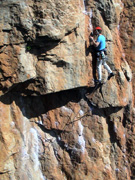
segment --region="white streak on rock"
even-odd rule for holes
[[[11,127],[13,128],[15,126],[15,122],[12,121],[10,124]]]
[[[105,169],[107,169],[111,171],[112,170],[110,164],[106,164],[105,167]]]
[[[122,55],[125,59],[125,53],[122,53]]]
[[[85,141],[83,135],[83,128],[84,128],[82,124],[81,125],[81,121],[79,121],[78,124],[79,127],[79,131],[78,142],[81,147],[81,152],[84,153],[85,151]]]
[[[60,122],[55,122],[56,127],[58,127],[59,123]]]
[[[91,19],[93,15],[92,9],[91,11],[90,9],[89,16],[89,27],[92,32],[93,30],[93,26],[91,20]]]
[[[41,175],[41,180],[47,180],[45,176]]]
[[[74,113],[73,112],[72,110],[64,106],[62,106],[61,109],[63,113],[68,112],[70,114]]]
[[[28,154],[26,149],[24,149],[26,148],[22,149],[21,154],[21,156],[25,162],[28,158],[29,160],[29,154]]]
[[[79,135],[82,136],[83,132],[83,128],[84,128],[81,122],[81,121],[78,122],[79,130]]]
[[[82,117],[84,114],[85,113],[81,110],[80,109],[79,113]]]
[[[86,9],[85,0],[79,0],[79,5],[80,5],[80,8],[83,14],[88,15],[88,13]],[[83,2],[81,3],[81,1]],[[84,3],[82,4],[82,3]],[[82,6],[83,6],[83,7]]]
[[[96,139],[93,137],[92,136],[92,140],[95,144],[96,143]]]
[[[118,172],[119,172],[119,168],[116,168],[115,171]]]
[[[114,124],[114,132],[116,133],[117,132],[117,128]]]
[[[83,0],[83,4],[84,10],[82,11],[86,16],[88,14],[87,9],[86,11],[85,0]]]
[[[114,2],[113,2],[115,7],[119,7],[120,10],[122,10],[124,6],[124,5],[121,0],[114,0]]]
[[[39,120],[38,123],[42,125],[43,124],[41,120]]]
[[[59,135],[58,138],[59,142],[61,139],[61,137]]]
[[[34,167],[35,171],[37,171],[39,167],[39,163],[40,165],[38,155],[39,150],[38,137],[37,131],[33,128],[30,129],[31,137],[32,137],[31,140],[31,158],[34,163]]]

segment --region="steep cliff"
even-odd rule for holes
[[[125,180],[135,179],[135,124],[134,91],[134,60],[135,37],[134,22],[135,18],[134,14],[135,2],[123,0],[66,0],[62,1],[54,0],[0,0],[0,113],[0,179],[3,180],[42,180],[49,179],[59,180],[63,179],[84,180]],[[95,89],[94,80],[95,71],[93,50],[89,39],[89,35],[96,26],[101,26],[106,37],[107,41],[108,61],[106,61],[116,75],[106,82],[108,76],[107,72],[103,68],[103,79],[106,83]]]

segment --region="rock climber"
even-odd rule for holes
[[[94,46],[96,51],[97,65],[98,76],[98,80],[96,80],[96,83],[101,83],[102,79],[102,64],[106,70],[107,70],[109,75],[108,76],[108,81],[112,76],[113,78],[114,74],[110,68],[107,64],[106,62],[107,58],[106,45],[106,41],[105,36],[101,34],[102,32],[102,31],[101,27],[96,27],[94,31],[94,34],[96,36],[97,40],[95,40],[95,39],[92,34],[91,36],[90,34],[90,39],[92,42]]]

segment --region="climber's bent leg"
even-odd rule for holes
[[[112,72],[112,71],[108,65],[107,66],[106,60],[103,60],[103,63],[104,67],[108,72],[110,75]]]
[[[98,76],[98,80],[101,81],[102,79],[102,59],[101,61],[98,57],[97,60],[97,66]]]
[[[114,74],[108,65],[107,64],[105,59],[103,62],[104,68],[108,71],[109,75],[107,79],[109,80],[110,78],[114,76]]]

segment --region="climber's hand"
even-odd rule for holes
[[[90,35],[90,40],[93,41],[95,39],[91,36]]]

